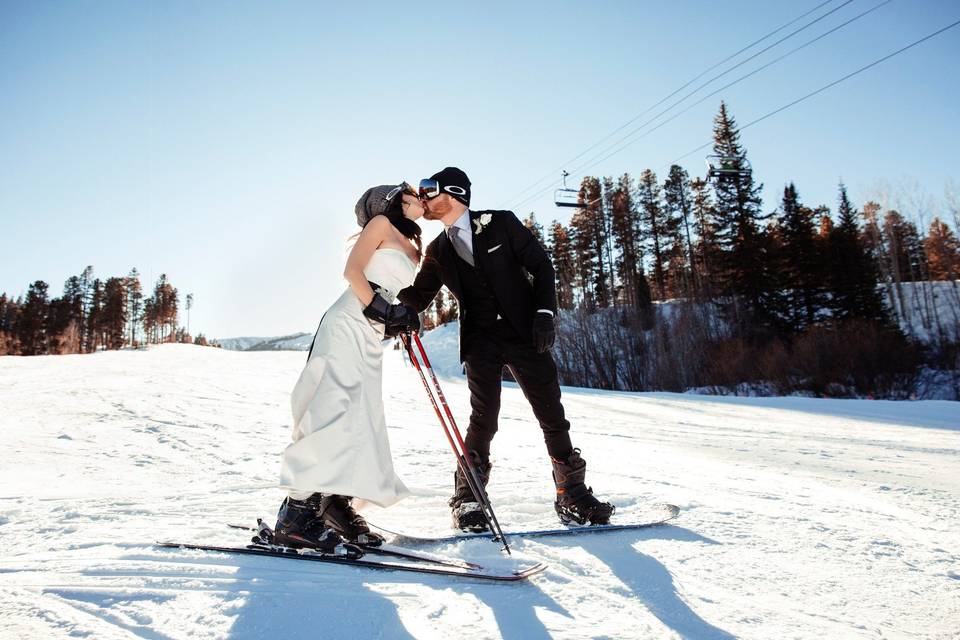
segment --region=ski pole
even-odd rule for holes
[[[419,361],[413,350],[409,334],[401,334],[401,338],[418,373],[449,443],[455,455],[458,466],[475,498],[481,506],[481,511],[494,535],[494,540],[500,540],[506,553],[511,554],[507,540],[497,519],[485,490],[479,479],[476,469],[467,451],[463,440],[441,388],[417,333],[413,332],[413,336],[428,371],[433,381],[437,396],[440,400],[450,421],[449,429],[440,410],[436,398],[431,390]]]
[[[466,465],[471,474],[476,488],[473,492],[479,503],[484,511],[491,528],[502,541],[508,554],[510,553],[506,540],[492,507],[489,497],[479,479],[477,471],[470,456],[444,394],[421,341],[418,333],[414,333],[413,336],[424,362],[433,382],[438,397],[450,422],[451,429],[458,443]],[[485,511],[489,511],[488,517]]]
[[[461,453],[441,413],[435,397],[428,384],[418,359],[406,334],[402,334],[402,338],[407,349],[409,357],[416,368],[443,430],[454,453],[459,468],[465,479],[472,494],[476,497],[482,508],[482,513],[493,531],[494,525],[484,506],[484,502],[478,496],[480,492],[480,484],[474,468],[465,466],[473,463]],[[509,554],[509,549],[505,547]]]
[[[504,545],[504,549],[510,555],[508,543],[496,517],[488,496],[480,480],[475,466],[466,449],[464,441],[437,379],[418,334],[413,334],[425,366],[430,373],[437,396],[440,400],[450,421],[450,430],[440,414],[433,395],[427,386],[429,395],[457,459],[458,465],[472,493],[477,500],[481,507],[481,511],[494,534],[494,540],[499,539]],[[428,386],[411,347],[410,352],[421,376],[423,383]],[[456,438],[456,445],[450,435],[451,430]]]

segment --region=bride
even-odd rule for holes
[[[417,312],[407,306],[394,303],[398,292],[413,283],[422,254],[421,230],[416,221],[424,212],[410,184],[368,188],[356,205],[357,222],[363,227],[348,257],[344,275],[350,286],[323,316],[308,355],[307,362],[292,393],[293,442],[284,450],[280,484],[288,493],[280,508],[275,530],[276,542],[287,546],[331,549],[343,539],[378,546],[384,538],[372,532],[352,504],[353,497],[387,507],[410,493],[394,471],[384,416],[381,375],[382,339],[420,328]]]

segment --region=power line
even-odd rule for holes
[[[740,127],[740,132],[794,106],[834,86],[890,59],[948,30],[960,25],[960,19],[893,52],[855,70],[809,93],[786,104]],[[713,142],[711,141],[678,157],[669,164],[674,164],[687,157],[710,146]]]
[[[896,56],[960,24],[960,19],[922,38],[837,79],[795,100],[772,111],[740,127],[738,130],[742,131],[762,121],[814,96]],[[665,167],[669,166],[712,145],[712,140],[678,157]],[[536,195],[541,195],[545,191],[540,191]]]
[[[762,71],[833,33],[862,18],[894,0],[882,0],[884,1],[827,31],[763,65],[704,96],[632,140],[612,151],[612,146],[607,148],[608,153],[602,157],[597,156],[576,168],[571,173],[576,174],[585,168],[596,165],[621,152],[630,146],[712,97],[748,78]],[[623,142],[642,129],[646,125],[641,125],[619,140]]]
[[[505,201],[505,204],[515,200],[538,185],[545,179],[556,175],[560,171],[602,144],[631,124],[651,111],[711,71],[722,65],[798,21],[817,11],[835,0],[826,0],[808,11],[784,24],[704,70],[686,83],[610,133],[600,140],[556,169],[546,174],[524,189]],[[734,66],[731,70],[738,67]]]
[[[612,149],[658,119],[713,82],[803,31],[851,3],[854,0],[846,0],[845,2],[811,21],[756,53],[710,79],[672,104],[607,147],[601,152],[580,165],[569,173],[576,174],[585,167],[592,166],[618,153],[629,144],[611,153]],[[516,205],[517,208],[534,199],[551,187],[547,187],[524,199]],[[814,42],[820,38],[817,38],[797,48],[774,61],[780,60]],[[644,134],[639,140],[681,114],[677,114]],[[868,13],[867,11],[840,26],[844,26]],[[749,74],[728,85],[728,87],[753,74]],[[680,113],[687,112],[692,105]],[[706,96],[697,103],[701,102],[710,96]],[[832,32],[828,30],[822,37]],[[709,95],[714,95],[719,92],[716,91]],[[754,74],[763,68],[754,71]],[[639,118],[634,118],[631,122]]]

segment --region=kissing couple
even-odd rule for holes
[[[303,370],[292,392],[293,442],[283,451],[281,486],[287,493],[278,513],[274,541],[290,547],[331,550],[343,540],[375,546],[383,542],[352,505],[354,497],[387,508],[410,493],[394,470],[386,427],[382,394],[383,339],[420,329],[419,317],[444,285],[457,299],[460,312],[460,359],[465,366],[472,410],[464,445],[485,488],[490,477],[490,445],[497,431],[503,366],[509,366],[533,410],[542,431],[556,486],[555,508],[563,523],[607,524],[615,508],[597,499],[585,483],[586,463],[570,440],[570,423],[565,419],[556,365],[550,350],[555,342],[556,286],[553,262],[528,228],[510,211],[478,211],[471,209],[471,182],[462,170],[450,166],[421,181],[416,191],[407,183],[370,187],[355,205],[361,229],[343,271],[349,286],[322,318]],[[455,471],[450,505],[454,527],[466,531],[486,531],[487,521],[460,468]],[[423,252],[419,218],[443,222],[445,229]]]

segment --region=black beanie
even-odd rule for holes
[[[470,180],[464,172],[458,168],[454,167],[446,167],[441,171],[434,174],[430,178],[437,180],[442,193],[446,193],[463,204],[469,207],[471,194],[470,188],[471,184]]]

